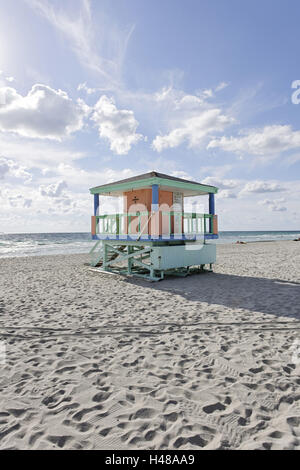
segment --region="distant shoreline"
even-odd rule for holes
[[[79,234],[90,235],[90,232],[80,231],[76,231],[78,232],[0,232],[0,235],[57,235],[68,235],[66,234],[72,235]],[[219,232],[220,234],[225,233],[223,234],[234,233],[298,233],[300,232],[300,228],[297,230],[220,230]]]
[[[72,233],[67,233],[7,234],[0,234],[0,258],[22,257],[61,254],[77,254],[81,253],[86,254],[91,250],[95,243],[92,239],[89,232],[76,232]],[[207,243],[212,243],[218,246],[238,244],[242,244],[278,241],[292,241],[300,237],[300,230],[298,231],[275,231],[263,232],[253,231],[219,232],[219,238],[215,240],[208,240]]]
[[[24,259],[40,257],[62,257],[67,256],[65,257],[82,256],[89,256],[89,251],[84,252],[80,252],[66,253],[40,253],[24,255],[0,255],[0,259]],[[288,240],[261,240],[249,241],[241,243],[234,242],[226,243],[217,243],[217,249],[222,246],[222,248],[225,247],[239,246],[243,245],[256,244],[256,245],[261,243],[265,244],[266,243],[272,243],[276,244],[281,243],[289,243],[295,241],[292,239]],[[300,241],[299,246],[300,248]]]

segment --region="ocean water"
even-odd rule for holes
[[[91,238],[90,233],[53,233],[19,234],[0,234],[0,257],[32,256],[58,254],[87,253],[91,249],[95,242]],[[218,244],[234,243],[238,241],[250,242],[280,240],[292,240],[300,237],[300,230],[298,231],[235,231],[219,232],[219,240],[212,240]]]
[[[58,254],[87,253],[91,249],[95,242],[91,238],[90,233],[46,233],[24,234],[0,234],[0,257],[32,256]]]

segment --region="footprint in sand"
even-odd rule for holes
[[[202,409],[205,413],[210,414],[215,412],[216,411],[223,411],[227,408],[222,404],[223,403],[217,402],[216,403],[202,407]]]
[[[64,402],[69,402],[73,399],[69,396],[66,396],[66,391],[62,389],[51,395],[47,396],[42,400],[42,404],[46,406],[48,409],[52,409]]]
[[[64,448],[66,444],[69,444],[73,439],[73,437],[71,436],[57,436],[53,435],[55,436],[49,436],[48,435],[47,440],[56,446],[60,448]]]

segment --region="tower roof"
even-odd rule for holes
[[[143,174],[121,180],[94,187],[90,189],[90,194],[99,194],[111,196],[120,196],[124,192],[137,189],[149,188],[154,184],[158,184],[163,189],[171,191],[181,191],[185,196],[189,196],[212,193],[216,193],[218,191],[217,187],[200,183],[153,171]]]

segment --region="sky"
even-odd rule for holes
[[[0,0],[0,233],[49,232],[89,232],[93,201],[89,188],[153,170],[217,186],[216,207],[220,230],[300,230],[300,67],[299,54],[300,32],[299,24],[300,4],[298,0],[186,0],[10,0]],[[102,210],[114,210],[112,203],[101,200]]]

